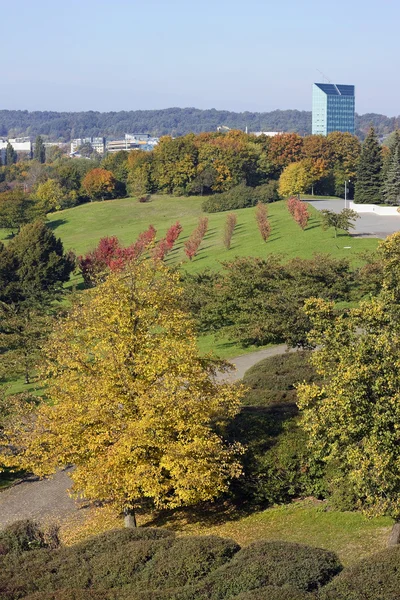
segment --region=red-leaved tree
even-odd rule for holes
[[[198,225],[184,245],[185,253],[191,261],[197,253],[201,243],[207,231],[208,227],[208,217],[200,217]]]
[[[310,217],[310,213],[308,211],[307,204],[296,197],[290,197],[287,202],[287,206],[289,211],[298,225],[304,230],[307,225],[308,221]]]
[[[224,234],[224,244],[225,248],[229,250],[231,246],[231,242],[235,227],[236,227],[237,219],[236,215],[233,213],[228,213],[226,219]]]
[[[258,202],[256,209],[256,215],[255,213],[258,228],[261,234],[262,238],[266,243],[270,235],[271,231],[271,227],[270,223],[268,219],[268,215],[267,208],[265,204]]]
[[[175,243],[179,237],[183,229],[178,220],[176,223],[169,228],[166,234],[165,239],[169,249],[170,251],[173,248]]]
[[[128,261],[134,259],[138,259],[145,251],[149,249],[154,242],[156,231],[151,224],[148,229],[140,234],[135,242],[124,249],[116,236],[102,238],[95,249],[89,252],[84,256],[79,256],[77,262],[82,274],[84,280],[87,285],[94,285],[99,278],[109,269],[114,271],[123,269]]]

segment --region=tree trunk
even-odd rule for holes
[[[393,526],[393,527],[389,536],[388,542],[387,545],[389,547],[397,546],[400,542],[400,522],[396,522]]]
[[[136,528],[137,526],[135,511],[133,505],[132,505],[128,508],[124,509],[124,524],[125,528]]]

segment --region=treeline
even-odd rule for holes
[[[282,197],[309,191],[319,194],[343,194],[345,180],[351,179],[350,196],[354,185],[361,148],[359,140],[352,134],[336,132],[326,136],[301,136],[294,133],[281,134],[271,138],[267,136],[254,137],[238,130],[223,134],[218,132],[187,135],[179,138],[163,137],[152,152],[122,151],[102,158],[97,155],[88,159],[70,159],[53,150],[31,161],[14,162],[10,159],[6,165],[0,166],[0,226],[14,229],[48,212],[67,208],[91,200],[104,200],[130,195],[145,201],[154,193],[181,196],[200,195],[211,196],[204,202],[204,210],[211,212],[253,206],[259,202],[268,203],[279,199],[278,188]],[[36,139],[36,149],[41,148],[42,139],[39,135]]]
[[[124,111],[103,113],[93,111],[79,112],[26,111],[0,110],[0,136],[31,136],[42,135],[50,141],[68,141],[74,138],[93,136],[120,137],[127,132],[143,132],[158,136],[166,135],[179,136],[192,132],[197,133],[216,130],[218,126],[226,126],[232,129],[255,131],[272,131],[295,132],[303,134],[311,134],[311,111],[287,110],[277,110],[263,113],[246,111],[241,113],[212,109],[204,110],[193,108],[170,108],[161,110]],[[399,118],[372,113],[356,116],[356,135],[363,140],[371,124],[375,127],[379,136],[387,135],[399,126]]]

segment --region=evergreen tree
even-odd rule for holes
[[[61,290],[63,283],[67,281],[74,267],[74,262],[71,256],[64,254],[63,244],[43,222],[37,221],[24,226],[18,235],[9,242],[8,249],[16,256],[18,263],[17,271],[19,279],[19,283],[23,297],[30,303],[42,302],[48,298],[52,299],[57,292]]]
[[[382,174],[382,156],[380,146],[374,129],[372,126],[363,144],[357,170],[357,179],[354,199],[356,203],[362,203],[367,204],[380,202],[381,198]]]
[[[11,165],[15,163],[16,163],[17,156],[15,151],[12,145],[11,145],[9,141],[6,148],[5,163],[7,165]]]
[[[395,205],[400,205],[400,144],[396,148],[392,157],[391,158],[384,181],[382,195],[385,203]],[[400,142],[400,136],[398,141]]]
[[[385,182],[387,175],[389,169],[392,163],[395,152],[398,147],[400,150],[400,132],[397,128],[387,139],[387,146],[389,150],[386,156],[383,160],[383,167],[382,174],[383,182]]]
[[[34,150],[34,159],[41,163],[45,163],[46,153],[44,144],[42,139],[40,135],[36,138]]]

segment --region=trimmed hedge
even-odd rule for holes
[[[97,588],[104,589],[134,584],[138,574],[157,552],[161,552],[173,545],[175,536],[163,530],[140,529],[136,530],[127,529],[103,534],[74,546],[51,551],[46,549],[27,552],[20,555],[8,554],[0,559],[0,597],[5,600],[15,600],[28,594],[41,591],[46,592],[62,589],[80,589]]]
[[[140,585],[145,589],[151,588],[155,589],[178,588],[195,583],[228,562],[240,550],[240,546],[232,540],[213,536],[200,536],[196,537],[185,537],[176,540],[172,547],[167,548],[163,551],[157,553],[142,572],[139,579]]]
[[[280,404],[295,406],[297,401],[297,393],[295,388],[295,384],[305,381],[310,384],[317,381],[318,377],[313,367],[309,361],[311,354],[309,351],[298,351],[267,358],[259,362],[247,370],[243,378],[243,382],[248,389],[243,399],[243,403],[247,406],[259,406],[268,407]]]
[[[7,527],[2,531],[0,531],[0,557],[10,553],[19,554],[41,548],[55,548],[59,546],[58,527],[50,527],[48,531],[44,532],[36,522],[29,520],[18,521]]]
[[[269,586],[259,590],[255,590],[235,596],[232,600],[311,600],[316,597],[308,593],[302,592],[291,587],[281,587]]]
[[[320,591],[320,600],[398,600],[400,597],[400,547],[390,548],[378,553],[351,567],[347,568],[324,589]]]
[[[224,566],[210,574],[203,583],[193,590],[189,590],[182,596],[182,600],[221,600],[230,599],[244,592],[248,592],[269,586],[279,587],[289,586],[303,592],[314,591],[327,583],[338,573],[342,570],[342,566],[335,554],[329,551],[289,542],[269,542],[263,541],[254,543],[238,552],[231,561]]]
[[[243,183],[236,186],[226,192],[210,196],[203,202],[202,206],[203,212],[212,213],[238,209],[254,206],[259,202],[268,203],[279,200],[278,190],[278,183],[272,180],[265,184],[254,188],[247,186]]]

